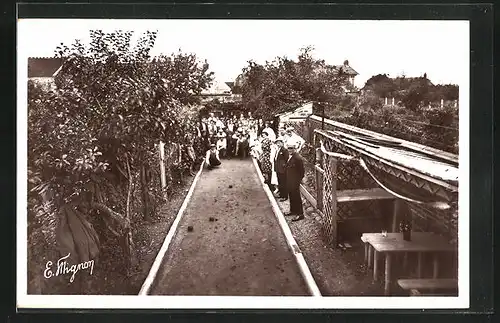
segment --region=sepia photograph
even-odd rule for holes
[[[469,307],[469,21],[407,20],[352,20],[120,19],[19,19],[17,45],[18,136],[17,211],[17,304],[19,308],[455,308]]]

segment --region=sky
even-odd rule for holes
[[[315,48],[313,55],[317,58],[324,59],[328,64],[340,65],[346,60],[359,74],[355,79],[355,85],[362,87],[371,76],[384,73],[392,77],[403,75],[410,77],[417,77],[427,73],[428,78],[435,84],[458,84],[468,68],[468,54],[469,48],[468,21],[395,21],[329,20],[120,20],[104,19],[100,20],[82,19],[19,19],[18,24],[18,46],[28,57],[52,57],[55,49],[61,42],[69,45],[76,39],[81,39],[84,43],[88,42],[89,29],[101,29],[105,31],[113,31],[118,29],[134,31],[137,36],[148,30],[158,30],[158,35],[152,55],[167,54],[178,51],[195,53],[201,60],[207,60],[218,81],[224,82],[234,81],[250,59],[260,63],[273,60],[277,56],[297,57],[300,48],[311,45]]]

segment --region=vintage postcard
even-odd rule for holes
[[[165,19],[147,20],[81,19],[18,19],[17,196],[17,308],[161,308],[285,308],[316,309],[467,308],[469,304],[469,21],[299,20],[255,20]]]

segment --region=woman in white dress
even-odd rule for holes
[[[262,132],[266,132],[268,133],[268,137],[273,143],[276,139],[276,135],[274,131],[270,126],[270,122],[269,121],[265,121],[265,125],[263,130],[262,131]]]

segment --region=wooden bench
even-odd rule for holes
[[[411,296],[446,296],[455,293],[458,289],[458,279],[399,279],[398,284],[402,289],[409,292]]]
[[[345,190],[341,190],[336,192],[337,198],[337,203],[352,202],[373,200],[396,199],[393,195],[384,190],[380,188],[374,188],[370,189],[363,189]]]

